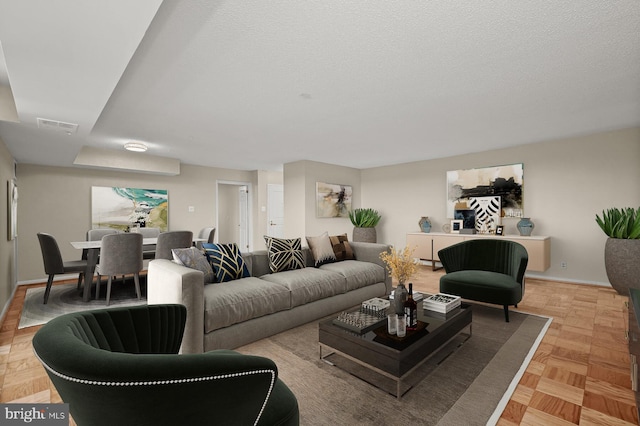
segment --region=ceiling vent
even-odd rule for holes
[[[63,122],[49,119],[37,118],[38,128],[60,132],[65,133],[69,135],[77,132],[78,124]]]

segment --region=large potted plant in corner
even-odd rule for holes
[[[608,279],[614,289],[621,295],[628,296],[628,288],[640,288],[640,206],[638,209],[628,208],[612,208],[602,212],[602,217],[596,214],[596,221],[608,237],[605,247],[605,267]]]
[[[377,243],[377,236],[375,227],[381,219],[381,215],[376,210],[369,208],[359,208],[349,212],[349,218],[354,226],[353,235],[353,241],[360,242],[366,242]]]

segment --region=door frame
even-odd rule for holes
[[[247,202],[247,231],[249,251],[253,251],[253,203],[252,198],[253,187],[251,182],[242,181],[220,180],[216,180],[216,192],[215,196],[216,208],[216,229],[219,229],[219,210],[220,206],[219,201],[219,185],[230,185],[239,187],[246,186],[248,191]]]

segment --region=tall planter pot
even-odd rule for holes
[[[628,296],[628,288],[640,288],[640,239],[626,239],[608,238],[605,247],[605,266],[608,279],[614,289],[620,294],[624,296]]]
[[[353,242],[362,242],[377,243],[377,235],[375,227],[370,227],[366,228],[360,227],[354,227],[353,232]]]

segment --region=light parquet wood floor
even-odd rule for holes
[[[516,310],[553,317],[553,321],[499,421],[498,426],[529,425],[638,425],[638,416],[629,376],[629,357],[625,332],[628,324],[627,298],[619,295],[611,288],[532,279],[527,279],[525,297]],[[54,403],[62,401],[33,353],[31,339],[39,327],[17,329],[27,286],[19,286],[0,330],[0,402]],[[422,266],[413,281],[415,290],[430,293],[437,292],[439,279],[443,272]]]

